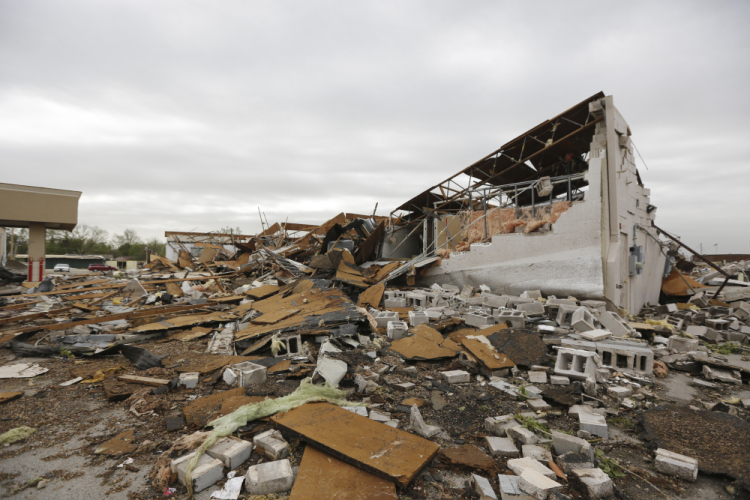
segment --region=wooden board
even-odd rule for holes
[[[148,377],[143,377],[132,375],[121,375],[117,377],[120,381],[128,383],[134,383],[152,386],[162,386],[168,384],[171,380],[164,379],[160,379]]]
[[[384,479],[398,483],[402,487],[408,486],[422,468],[428,464],[441,448],[435,443],[404,431],[396,429],[328,403],[307,404],[280,415],[276,415],[272,420],[279,426],[299,436],[316,447],[337,458]]]
[[[297,477],[290,495],[289,500],[314,500],[327,499],[366,500],[397,500],[398,497],[393,483],[361,470],[311,446],[306,446]]]

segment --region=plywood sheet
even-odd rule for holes
[[[438,452],[440,445],[398,429],[393,428],[328,403],[307,404],[280,415],[276,415],[273,419],[277,425],[293,433],[297,434],[317,448],[359,468],[405,487],[415,478],[418,473]]]
[[[385,283],[380,283],[382,284],[372,286],[368,288],[360,294],[358,301],[358,305],[362,307],[369,305],[374,308],[378,308],[382,299],[385,288]]]
[[[275,285],[262,285],[262,286],[249,290],[244,294],[257,300],[261,300],[273,295],[279,291],[280,287]]]
[[[466,338],[462,340],[462,345],[490,371],[498,370],[515,366],[514,362],[506,355],[502,353],[498,353],[495,348],[477,339]]]
[[[662,282],[662,290],[666,295],[673,296],[686,296],[692,294],[691,287],[696,290],[705,287],[705,286],[679,272],[677,269],[673,269],[668,277],[664,278]]]
[[[311,446],[306,446],[297,477],[294,484],[289,500],[318,500],[322,499],[361,500],[397,500],[397,495],[394,483],[378,477],[346,463]]]

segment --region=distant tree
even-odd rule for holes
[[[87,254],[110,253],[111,249],[108,240],[108,232],[97,226],[91,226],[84,224],[79,224],[72,231],[56,230],[48,230],[46,233],[46,254]]]
[[[227,226],[222,228],[217,231],[217,233],[222,234],[230,234],[237,235],[242,234],[242,230],[238,227],[231,227]]]
[[[113,245],[118,256],[127,256],[135,258],[137,260],[145,260],[145,254],[143,248],[144,244],[134,229],[126,229],[122,235],[114,235],[112,239]]]
[[[11,254],[26,254],[28,251],[28,228],[6,228],[6,254],[9,259]],[[11,242],[15,247],[15,252],[11,247]],[[13,237],[11,237],[11,233],[13,233]]]
[[[166,243],[162,242],[157,238],[152,238],[145,243],[145,246],[152,252],[150,253],[156,254],[163,257],[166,253]]]

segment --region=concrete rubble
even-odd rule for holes
[[[428,191],[389,217],[342,213],[319,225],[276,223],[255,235],[220,237],[186,248],[186,233],[171,233],[169,257],[153,255],[143,269],[50,277],[48,293],[13,282],[0,287],[0,402],[4,414],[0,434],[25,426],[39,430],[10,446],[13,453],[54,446],[56,431],[104,427],[75,453],[103,460],[134,460],[117,471],[120,478],[144,469],[143,497],[218,491],[232,478],[244,478],[245,494],[311,498],[500,498],[505,499],[654,498],[653,486],[693,493],[704,478],[703,488],[722,488],[729,477],[736,492],[750,487],[750,468],[739,459],[737,449],[750,449],[750,295],[746,280],[750,262],[686,266],[683,246],[654,226],[654,212],[633,165],[629,129],[607,96],[598,95],[566,112],[562,135],[579,134],[579,140],[561,144],[539,132],[539,137],[568,161],[551,165],[549,175],[496,180],[493,199],[473,190],[457,201]],[[632,233],[615,245],[619,232],[610,233],[610,214],[600,201],[603,187],[630,207]],[[631,186],[606,185],[610,158]],[[200,445],[229,420],[238,424],[203,451]],[[293,404],[288,400],[311,386],[328,394]],[[620,275],[620,264],[632,289],[617,288]],[[417,210],[412,208],[444,203],[444,211]],[[660,429],[689,421],[685,429],[667,433]],[[499,158],[521,153],[514,141]],[[43,416],[54,401],[58,420]],[[198,449],[201,454],[189,475],[187,465]],[[498,247],[517,257],[502,262]],[[739,464],[724,468],[722,453]],[[710,433],[721,423],[733,433]]]

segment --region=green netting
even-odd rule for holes
[[[185,480],[189,495],[192,495],[192,471],[201,455],[221,438],[231,435],[234,431],[252,421],[296,408],[306,403],[324,401],[341,406],[363,406],[363,403],[355,403],[347,401],[343,392],[327,383],[323,385],[312,384],[310,377],[302,380],[299,387],[292,393],[286,396],[271,400],[267,399],[262,402],[244,405],[233,412],[212,421],[208,424],[214,428],[210,435],[196,451],[195,456],[190,459],[187,465]]]

